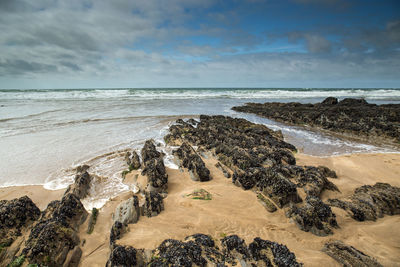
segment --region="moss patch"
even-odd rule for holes
[[[212,195],[207,191],[203,189],[199,189],[195,190],[191,193],[186,195],[187,197],[191,197],[192,199],[205,200],[212,200]]]
[[[92,211],[91,215],[89,220],[87,233],[90,234],[93,232],[95,224],[96,224],[97,219],[99,211],[97,208],[93,208]]]

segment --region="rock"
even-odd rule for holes
[[[273,242],[266,240],[262,239],[258,237],[249,245],[249,251],[252,257],[256,262],[256,266],[280,266],[285,267],[283,266],[299,267],[303,265],[296,261],[296,256],[284,245]]]
[[[68,253],[70,254],[68,254],[64,264],[63,267],[78,267],[82,255],[82,251],[80,247],[76,246],[73,250]]]
[[[335,171],[329,169],[328,167],[324,166],[319,166],[317,167],[320,172],[321,173],[326,177],[333,178],[337,178],[337,175]]]
[[[136,151],[131,151],[133,152],[127,152],[125,159],[129,167],[129,170],[136,170],[140,168],[141,166],[141,164],[139,156]]]
[[[340,241],[333,241],[326,243],[322,251],[323,251],[344,266],[356,266],[377,267],[383,267],[374,259],[353,247],[345,244]]]
[[[348,136],[376,143],[387,143],[398,146],[400,142],[400,104],[390,104],[380,105],[370,104],[363,99],[356,99],[346,98],[339,102],[334,97],[329,97],[321,103],[313,104],[287,103],[266,103],[262,104],[256,103],[248,103],[243,106],[232,107],[235,111],[252,113],[282,122],[304,126],[305,125],[326,130]]]
[[[168,178],[161,153],[157,151],[155,146],[152,140],[147,140],[142,150],[142,158],[144,167],[141,175],[147,175],[149,187],[148,190],[154,190],[158,192],[166,192],[167,188]]]
[[[33,227],[27,240],[24,248],[22,254],[26,256],[30,263],[52,266],[62,266],[70,250],[73,250],[80,242],[77,232],[79,227],[87,217],[87,213],[79,199],[75,194],[71,193],[64,195],[61,201],[55,201],[51,202],[42,214],[38,223]]]
[[[327,204],[346,210],[351,217],[358,221],[372,220],[373,221],[386,215],[391,215],[400,214],[400,188],[391,186],[390,184],[384,183],[377,183],[373,186],[365,185],[355,189],[354,193],[349,200],[329,199]]]
[[[81,165],[76,168],[76,170],[77,174],[86,172],[90,167],[91,166],[84,164],[86,165]]]
[[[83,199],[84,198],[88,195],[92,178],[91,177],[86,170],[84,172],[76,174],[75,181],[73,184],[69,185],[67,189],[64,194],[65,195],[72,193],[76,195],[79,199]]]
[[[258,168],[250,168],[245,172],[235,172],[233,176],[233,182],[241,185],[245,189],[250,189],[257,185],[258,190],[262,192],[273,200],[277,206],[281,208],[287,204],[292,203],[290,202],[297,203],[302,201],[298,194],[296,187],[296,185],[282,175],[273,168],[266,168],[260,167]]]
[[[95,224],[96,224],[97,219],[99,212],[99,210],[98,209],[94,207],[93,209],[92,207],[92,211],[89,219],[87,233],[90,234],[93,232]]]
[[[225,236],[221,241],[222,249],[223,254],[224,253],[225,257],[229,259],[228,261],[234,262],[236,261],[239,263],[244,261],[245,262],[249,260],[250,259],[250,255],[246,244],[245,241],[236,235]]]
[[[140,207],[141,209],[141,215],[143,216],[152,217],[156,216],[164,210],[163,198],[159,193],[146,191],[145,194],[145,201],[144,205]]]
[[[325,236],[333,233],[332,228],[337,228],[338,226],[336,219],[336,215],[334,214],[329,206],[322,202],[322,200],[317,197],[313,196],[307,196],[305,205],[302,207],[298,207],[294,205],[291,205],[286,214],[286,216],[292,219],[301,230],[312,233],[318,236]]]
[[[210,172],[206,167],[202,159],[187,142],[184,142],[178,149],[173,152],[173,154],[177,156],[178,158],[182,160],[182,165],[190,171],[192,172],[195,179],[201,181],[201,182],[208,181],[211,179],[210,174]]]
[[[257,197],[258,198],[260,202],[268,212],[272,212],[271,213],[276,211],[277,209],[275,205],[268,199],[261,194],[258,194]]]
[[[338,99],[334,97],[329,97],[327,98],[323,101],[320,103],[323,105],[334,105],[338,104]]]
[[[115,221],[111,229],[110,234],[110,247],[114,247],[115,243],[115,241],[121,238],[122,236],[126,231],[126,225],[122,223],[119,221]]]
[[[114,222],[118,221],[122,223],[123,224],[128,224],[135,223],[138,221],[140,214],[139,203],[138,196],[134,196],[124,202],[120,203],[117,207],[113,215],[113,218]]]
[[[198,233],[187,237],[183,241],[171,239],[166,239],[153,251],[152,255],[147,255],[146,251],[128,246],[115,245],[106,266],[149,266],[153,267],[172,266],[257,266],[294,266],[301,266],[301,264],[297,263],[295,255],[288,250],[286,246],[273,242],[257,238],[247,247],[243,239],[234,234],[221,239],[221,248],[216,245],[216,241],[210,236]]]
[[[17,237],[21,235],[21,230],[26,227],[34,221],[38,219],[40,215],[40,210],[32,201],[28,196],[24,196],[19,198],[11,200],[0,200],[0,245],[4,248],[10,246]]]
[[[231,175],[227,168],[224,166],[219,162],[218,161],[215,165],[215,167],[216,167],[222,171],[224,176],[227,178],[231,178]]]
[[[138,265],[137,257],[137,253],[136,249],[130,246],[124,246],[116,245],[112,251],[108,261],[107,260],[106,267],[118,267],[125,266],[123,267],[144,266],[142,265]]]

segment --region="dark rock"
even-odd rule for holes
[[[86,172],[90,167],[89,165],[83,164],[85,165],[81,165],[76,168],[76,170],[77,174]]]
[[[204,181],[208,181],[211,179],[210,174],[210,172],[206,167],[202,159],[187,142],[184,142],[178,149],[173,152],[178,158],[182,160],[182,165],[186,168],[193,174],[194,178],[194,180],[198,180],[202,182]]]
[[[136,170],[140,168],[141,166],[141,164],[139,156],[136,152],[137,151],[133,151],[131,152],[127,152],[125,159],[129,167],[129,170]]]
[[[152,140],[147,140],[142,150],[142,158],[144,167],[141,175],[146,175],[148,179],[148,183],[150,186],[149,190],[155,190],[158,192],[166,192],[167,188],[168,176],[166,173],[166,171],[161,153],[157,151],[155,146]]]
[[[318,170],[325,176],[331,178],[337,178],[337,175],[335,171],[329,169],[328,167],[324,166],[318,166]]]
[[[347,106],[351,107],[363,105],[368,105],[368,102],[364,99],[356,99],[350,98],[346,98],[339,102],[340,107],[341,106]]]
[[[334,97],[329,97],[327,98],[323,101],[320,103],[323,105],[336,105],[338,103],[338,99]]]
[[[141,208],[141,215],[143,216],[152,217],[156,216],[164,210],[163,198],[159,193],[155,192],[150,192],[146,191],[145,194],[145,202],[143,206],[139,208]]]
[[[363,99],[356,99],[346,98],[339,102],[335,98],[329,97],[319,104],[281,103],[266,103],[262,104],[256,103],[248,103],[245,105],[231,108],[236,111],[252,113],[282,122],[300,125],[307,125],[312,127],[321,128],[336,133],[377,143],[388,143],[398,146],[400,142],[400,104],[391,104],[381,105],[369,104]]]
[[[222,171],[224,176],[227,178],[231,178],[231,175],[227,168],[224,166],[219,162],[218,161],[215,165],[215,167],[216,167]]]
[[[76,246],[73,250],[68,253],[70,254],[68,254],[64,264],[63,267],[78,267],[82,255],[82,251],[80,247]]]
[[[87,171],[85,171],[81,173],[76,174],[75,181],[73,184],[69,185],[67,189],[64,194],[65,195],[72,193],[76,195],[79,199],[82,199],[86,197],[90,188],[90,183],[92,179],[90,175],[89,175]]]
[[[70,193],[65,195],[64,195],[61,201],[55,201],[51,202],[41,216],[39,221],[32,229],[29,236],[22,253],[27,257],[30,263],[52,266],[62,266],[70,250],[73,250],[80,242],[77,233],[79,226],[83,223],[87,216],[87,213],[77,196],[74,194]]]
[[[122,236],[126,231],[126,225],[122,223],[119,221],[115,221],[111,229],[110,234],[110,246],[113,247],[115,243],[115,241],[121,238]]]
[[[40,217],[40,211],[36,205],[32,201],[28,196],[24,196],[17,199],[9,200],[0,200],[0,245],[6,246],[10,246],[17,237],[21,235],[21,230]]]
[[[140,266],[138,265],[137,256],[137,250],[134,248],[130,246],[122,246],[119,245],[115,246],[110,255],[109,259],[106,264],[106,267],[129,267]]]
[[[329,206],[322,202],[322,200],[317,197],[313,196],[307,196],[305,204],[303,207],[298,207],[293,205],[287,210],[286,216],[292,219],[301,230],[312,233],[319,236],[325,236],[333,233],[332,228],[337,228],[338,226],[336,219],[336,215],[334,214]]]
[[[231,235],[225,237],[221,240],[222,250],[225,256],[229,258],[229,256],[233,260],[235,259],[241,261],[239,260],[243,260],[245,261],[249,259],[250,255],[246,244],[245,241],[236,235]]]
[[[257,266],[273,266],[284,267],[288,266],[292,267],[303,266],[296,261],[296,256],[284,245],[273,242],[266,240],[260,239],[258,236],[249,246],[249,251],[253,259],[257,262]],[[265,265],[261,264],[262,261]]]
[[[374,259],[353,247],[345,244],[340,241],[333,241],[326,243],[322,251],[323,251],[344,266],[356,266],[377,267],[383,267]]]
[[[275,205],[267,198],[261,194],[258,194],[257,197],[262,205],[263,205],[268,212],[272,212],[271,213],[276,211],[277,209]]]
[[[228,265],[231,266],[290,266],[301,266],[301,264],[297,263],[295,255],[288,250],[286,246],[257,238],[247,247],[243,239],[235,235],[227,236],[221,240],[221,249],[216,245],[214,240],[210,236],[202,234],[195,234],[187,237],[182,241],[171,239],[166,239],[153,251],[152,255],[145,255],[144,251],[135,249],[133,247],[116,245],[113,249],[106,266],[150,266],[154,267],[173,266],[215,266],[220,267]]]
[[[354,193],[349,200],[329,199],[328,202],[329,205],[343,209],[347,211],[351,217],[358,221],[373,220],[373,221],[386,215],[391,215],[400,214],[400,188],[391,186],[390,184],[384,183],[377,183],[373,186],[365,185],[355,189]]]
[[[192,241],[184,242],[172,239],[168,239],[163,241],[157,249],[156,256],[155,258],[149,265],[153,267],[160,266],[183,266],[190,267],[194,265],[199,266],[206,266],[207,262],[202,255],[202,249],[200,245]]]
[[[281,208],[287,204],[292,202],[295,203],[301,202],[301,198],[299,196],[297,192],[296,185],[282,175],[273,168],[266,168],[261,167],[257,168],[250,168],[245,172],[235,172],[233,178],[234,183],[238,183],[240,185],[245,189],[250,189],[257,185],[258,190],[262,192],[269,197]]]

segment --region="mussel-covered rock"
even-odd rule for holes
[[[388,104],[380,105],[370,104],[364,99],[357,99],[347,98],[340,101],[333,97],[329,97],[321,103],[311,104],[292,103],[266,103],[262,104],[256,103],[248,103],[243,106],[232,107],[233,110],[243,112],[252,113],[283,122],[301,125],[307,125],[320,128],[334,132],[370,140],[371,141],[386,142],[398,145],[400,141],[400,104]]]
[[[126,224],[124,224],[119,221],[115,221],[113,225],[112,226],[110,233],[110,247],[113,247],[115,244],[116,240],[120,239],[122,236],[126,231]]]
[[[41,216],[39,221],[32,229],[22,252],[28,259],[30,263],[51,266],[60,266],[63,264],[69,253],[76,253],[72,250],[79,244],[79,238],[77,234],[79,226],[83,223],[87,216],[87,213],[79,199],[75,194],[69,193],[64,195],[61,201],[55,201],[51,202]]]
[[[186,142],[184,142],[178,149],[174,151],[174,155],[175,155],[180,159],[182,160],[182,165],[190,171],[193,176],[195,180],[198,180],[202,182],[204,181],[208,181],[211,179],[210,174],[210,172],[201,158],[195,151],[192,146],[191,146]]]
[[[266,240],[262,239],[258,237],[249,245],[249,250],[250,254],[255,262],[257,262],[257,266],[274,266],[285,267],[283,266],[298,267],[303,265],[297,262],[295,254],[290,251],[285,245],[280,244]]]
[[[165,166],[163,161],[163,157],[161,153],[157,151],[155,146],[152,140],[147,140],[142,150],[142,158],[144,167],[141,175],[146,175],[148,179],[148,183],[151,188],[147,188],[150,190],[155,190],[159,192],[165,192],[167,189],[168,176],[166,172]]]
[[[355,248],[351,246],[347,245],[342,242],[337,240],[338,241],[333,241],[326,243],[322,251],[323,251],[344,266],[355,266],[378,267],[382,267],[382,265],[378,263],[375,259],[367,255]]]
[[[332,228],[337,228],[338,226],[336,219],[336,215],[334,214],[329,206],[322,202],[320,198],[313,196],[307,196],[304,206],[300,207],[293,205],[287,210],[286,216],[292,219],[301,230],[312,233],[319,236],[325,236],[333,233]]]
[[[0,246],[5,247],[11,245],[15,238],[21,235],[21,229],[39,218],[40,214],[40,210],[32,201],[28,196],[24,196],[19,198],[11,200],[0,200]]]
[[[141,166],[141,164],[139,156],[136,151],[131,151],[126,153],[125,159],[128,165],[130,170],[136,170],[140,168]]]
[[[92,179],[88,172],[86,170],[82,172],[78,172],[76,176],[75,175],[75,180],[73,184],[69,185],[67,189],[64,194],[65,195],[71,193],[75,194],[79,199],[83,199],[84,198],[88,195],[90,187],[90,184]]]
[[[331,199],[327,200],[329,205],[343,209],[347,211],[351,217],[358,221],[373,220],[373,221],[386,215],[391,215],[400,214],[400,188],[392,186],[386,183],[377,183],[373,186],[365,185],[355,189],[354,194],[347,200]]]
[[[159,193],[155,192],[150,192],[146,191],[145,194],[145,200],[144,205],[140,207],[141,209],[141,215],[149,217],[153,217],[156,216],[164,210],[164,207],[163,198]]]
[[[134,248],[130,246],[124,246],[116,245],[113,249],[109,258],[106,264],[106,267],[126,267],[143,266],[138,264],[137,255],[137,250]]]

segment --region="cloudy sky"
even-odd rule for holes
[[[31,88],[184,87],[400,87],[400,0],[348,1],[344,0],[133,0],[67,0],[0,0],[0,88]]]

